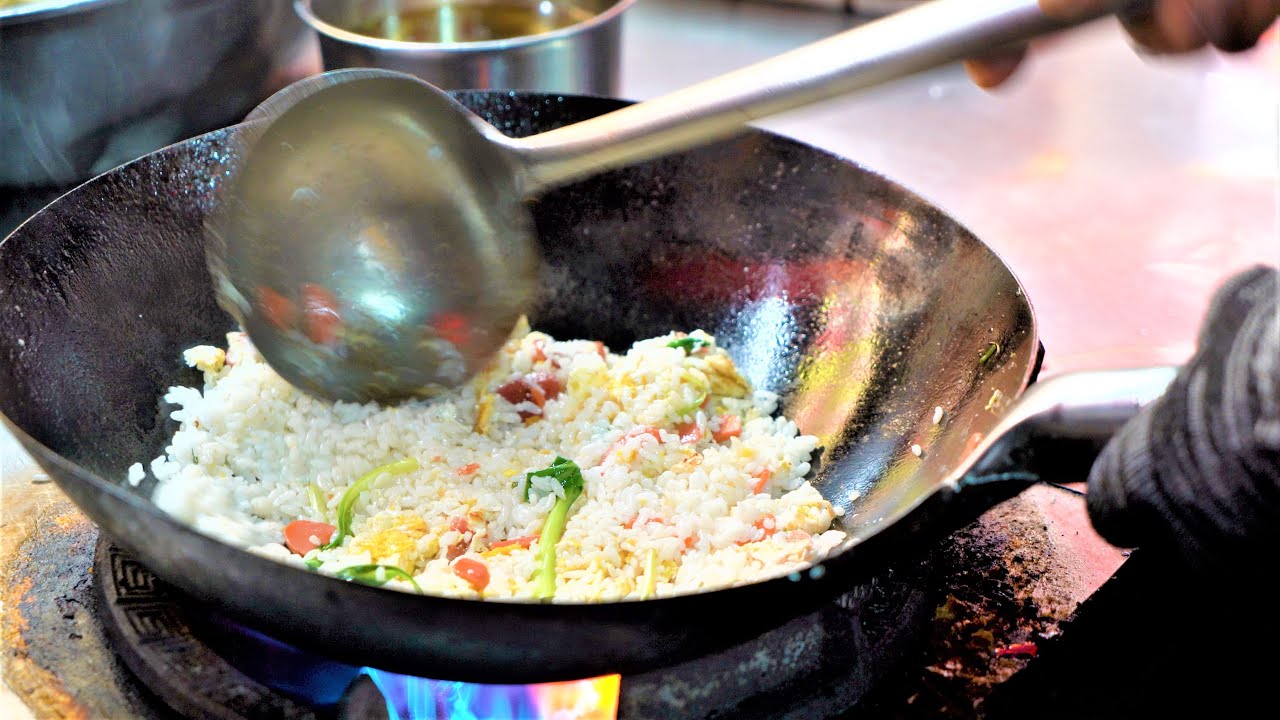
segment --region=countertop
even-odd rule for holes
[[[996,251],[1022,281],[1035,308],[1046,348],[1046,372],[1182,361],[1189,352],[1212,290],[1230,273],[1258,262],[1280,263],[1280,238],[1277,234],[1277,102],[1280,50],[1274,28],[1264,45],[1240,57],[1209,53],[1177,58],[1142,57],[1132,49],[1115,21],[1103,21],[1044,42],[1007,86],[988,93],[971,85],[959,67],[945,68],[888,86],[763,122],[759,125],[843,155],[908,187],[956,217]],[[754,62],[849,27],[853,21],[835,12],[714,1],[641,0],[625,27],[623,96],[641,99]]]
[[[1047,352],[1044,373],[1181,361],[1191,350],[1198,324],[1214,288],[1228,275],[1253,263],[1280,263],[1280,238],[1277,234],[1277,96],[1280,50],[1274,30],[1261,48],[1232,57],[1208,53],[1175,59],[1146,57],[1133,51],[1115,23],[1103,22],[1044,42],[1008,86],[991,93],[973,87],[958,67],[947,67],[897,84],[762,122],[761,126],[843,155],[908,187],[954,215],[1002,256],[1022,281],[1036,310]],[[640,100],[756,61],[846,28],[857,20],[837,11],[715,0],[641,0],[625,18],[621,96]],[[0,470],[6,485],[30,480],[30,458],[0,429]],[[13,531],[13,518],[5,515],[4,532]]]

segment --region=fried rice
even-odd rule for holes
[[[156,505],[200,531],[286,564],[398,590],[474,599],[594,602],[673,596],[745,584],[807,568],[845,538],[832,524],[838,512],[806,479],[818,441],[776,412],[777,396],[752,388],[712,336],[700,331],[645,339],[618,355],[597,342],[555,339],[522,323],[489,369],[468,385],[441,397],[389,406],[322,401],[294,388],[268,366],[243,333],[229,333],[227,347],[198,346],[185,352],[186,363],[203,371],[203,388],[173,387],[165,397],[179,426],[164,454],[150,463]],[[132,482],[145,474],[140,463],[129,470]]]

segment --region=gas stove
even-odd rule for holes
[[[1076,488],[1040,485],[998,506],[940,543],[921,562],[892,569],[817,612],[715,656],[636,676],[611,676],[539,685],[486,686],[403,676],[307,654],[218,615],[172,589],[98,531],[58,489],[33,470],[5,473],[4,535],[0,543],[0,662],[8,692],[0,689],[0,718],[280,719],[613,720],[706,718],[973,719],[1255,715],[1276,666],[1268,657],[1280,629],[1261,588],[1271,580],[1265,567],[1248,576],[1212,579],[1191,574],[1173,559],[1111,548],[1089,532]]]
[[[99,620],[111,647],[146,687],[167,705],[190,717],[271,718],[483,718],[519,720],[566,717],[600,720],[616,718],[783,718],[832,717],[854,706],[917,637],[931,608],[920,566],[852,589],[830,606],[727,651],[669,668],[624,678],[616,675],[566,682],[529,685],[487,685],[427,679],[348,664],[308,654],[219,615],[165,586],[126,552],[99,537],[92,564]]]
[[[752,718],[967,717],[1064,635],[1063,625],[1093,586],[1124,556],[1070,525],[1081,499],[1068,489],[1041,486],[997,508],[935,548],[922,562],[891,569],[816,612],[722,653],[636,676],[612,676],[538,685],[488,686],[411,677],[313,656],[227,619],[174,590],[104,536],[50,483],[32,483],[30,470],[24,478],[11,473],[5,484],[7,538],[2,549],[6,682],[33,716],[248,719],[469,718],[474,720]],[[1092,553],[1093,567],[1079,564]]]

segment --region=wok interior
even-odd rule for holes
[[[974,434],[987,431],[997,418],[989,408],[1020,393],[1035,355],[1032,313],[1012,275],[988,249],[942,213],[899,187],[848,162],[768,133],[754,132],[739,139],[606,175],[548,194],[533,206],[547,261],[544,294],[531,322],[554,336],[602,339],[617,351],[639,338],[698,327],[714,333],[754,385],[782,393],[782,411],[822,442],[813,478],[824,495],[846,512],[839,522],[855,537],[865,537],[930,494],[960,462]],[[232,165],[225,131],[164,150],[78,189],[21,227],[0,249],[0,409],[17,426],[62,457],[144,498],[152,483],[129,489],[123,482],[128,466],[159,455],[174,427],[160,398],[170,384],[200,385],[199,374],[182,366],[181,350],[198,343],[221,344],[232,323],[214,303],[201,249],[201,223],[218,181]],[[495,93],[459,93],[459,99],[509,134],[537,132],[614,109],[616,100]],[[942,424],[933,423],[937,406],[946,409]]]

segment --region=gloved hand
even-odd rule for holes
[[[1216,294],[1198,340],[1198,349],[1161,398],[1145,408],[1113,437],[1093,466],[1088,482],[1088,509],[1094,526],[1107,541],[1122,547],[1156,547],[1181,554],[1192,566],[1222,566],[1271,558],[1280,546],[1280,270],[1258,267],[1232,277]]]
[[[1136,6],[1135,10],[1121,14],[1120,20],[1135,43],[1151,53],[1175,53],[1191,51],[1210,45],[1224,51],[1237,52],[1252,48],[1280,14],[1280,0],[1154,0]],[[970,77],[982,88],[996,87],[1012,75],[1025,55],[1024,49],[1001,51],[988,57],[972,60],[965,64]],[[1101,5],[1102,0],[1040,0],[1041,9],[1050,17],[1068,19],[1080,16]]]

